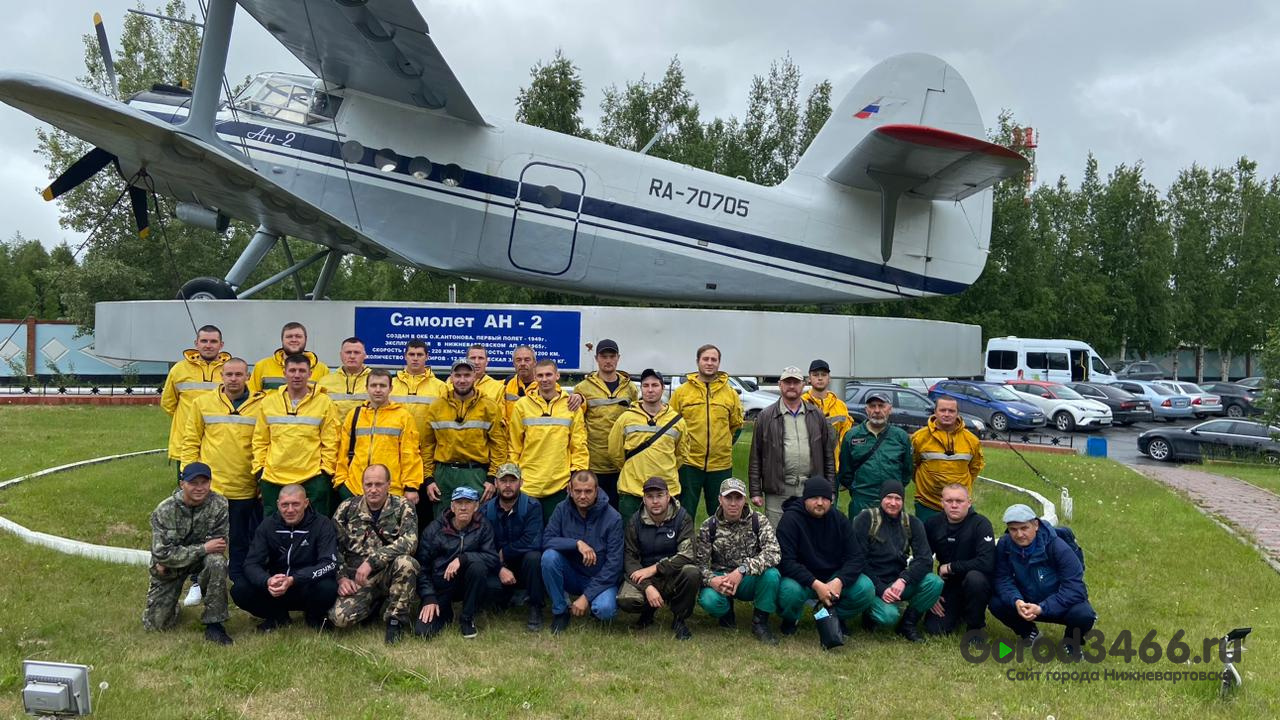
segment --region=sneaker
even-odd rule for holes
[[[270,633],[282,628],[289,626],[293,621],[287,617],[281,618],[269,618],[261,622],[256,628],[256,632],[263,633]]]
[[[876,629],[876,624],[870,612],[862,613],[861,620],[862,629],[868,632],[874,632]]]
[[[193,607],[201,604],[203,597],[202,591],[198,583],[193,582],[188,592],[183,601],[183,605],[187,607]]]
[[[401,638],[403,631],[403,627],[397,619],[393,618],[387,621],[384,639],[385,644],[392,645],[396,644]]]
[[[671,626],[675,639],[680,640],[688,640],[692,638],[692,633],[683,619],[675,619]]]
[[[838,618],[838,626],[842,636],[847,637],[851,635],[847,622],[844,618]]]
[[[752,632],[758,641],[764,644],[771,645],[778,645],[778,639],[771,631],[767,619],[754,621],[752,625]]]
[[[920,635],[918,628],[915,623],[907,623],[905,622],[900,624],[896,631],[902,637],[912,643],[925,643],[925,638]]]
[[[526,630],[530,632],[540,632],[543,626],[542,611],[542,607],[529,607],[526,625]]]
[[[646,629],[654,624],[655,620],[655,615],[651,608],[647,608],[641,612],[637,620],[633,625],[633,629],[638,631]]]
[[[719,627],[730,630],[737,629],[737,623],[736,616],[731,606],[730,610],[719,618],[718,623]]]
[[[459,620],[459,626],[460,632],[463,638],[469,639],[477,637],[478,633],[477,629],[472,618],[464,617]]]
[[[225,629],[221,623],[210,623],[205,626],[204,636],[206,640],[222,645],[231,645],[235,641],[226,633]]]
[[[558,635],[566,631],[569,626],[571,617],[569,613],[567,612],[561,614],[553,614],[553,618],[550,632],[554,635]]]
[[[782,619],[780,626],[780,631],[783,636],[791,636],[796,634],[798,627],[798,622],[795,620]]]
[[[1081,651],[1078,645],[1068,639],[1064,638],[1061,643],[1061,652],[1058,657],[1066,662],[1078,662],[1081,658]]]
[[[984,632],[983,634],[973,635],[968,638],[967,643],[969,647],[976,648],[986,644],[989,641]]]
[[[1030,645],[1036,641],[1040,635],[1037,627],[1033,626],[1032,630],[1027,634],[1020,636],[1020,640],[1025,644]]]
[[[415,621],[414,630],[415,636],[430,640],[440,633],[444,626],[444,623],[438,617],[430,622],[424,622],[420,620]]]

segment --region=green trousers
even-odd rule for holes
[[[777,568],[769,568],[761,575],[750,575],[744,576],[732,598],[721,594],[709,587],[705,587],[699,592],[698,603],[711,617],[718,618],[729,612],[732,607],[732,601],[752,602],[755,610],[771,614],[777,613],[778,590],[781,577]],[[727,574],[718,571],[717,576]]]
[[[622,516],[623,526],[625,528],[634,514],[643,509],[643,498],[638,496],[631,495],[624,493],[620,493],[618,497],[618,504],[617,508]]]
[[[706,512],[708,517],[715,513],[719,505],[719,488],[722,481],[732,476],[733,468],[713,471],[705,471],[693,466],[682,465],[678,473],[681,486],[680,505],[696,521],[700,499],[705,498]]]
[[[549,523],[550,519],[556,507],[567,498],[567,490],[563,489],[543,498],[536,498],[541,507],[543,516],[543,523],[544,529]]]
[[[943,589],[943,582],[937,574],[930,573],[921,580],[908,585],[902,594],[901,599],[910,608],[921,614],[928,612],[936,603]],[[896,627],[901,616],[901,611],[898,603],[887,603],[878,597],[874,597],[870,609],[870,615],[877,627],[891,629]]]
[[[438,463],[435,467],[434,481],[440,491],[440,500],[434,504],[433,511],[434,517],[438,517],[450,506],[453,491],[459,487],[471,487],[483,496],[484,485],[487,478],[487,472],[485,468],[460,468]]]
[[[914,504],[914,514],[922,523],[926,522],[929,518],[942,514],[942,510],[936,510],[928,507],[917,501]]]
[[[303,482],[302,485],[312,508],[316,513],[327,517],[332,515],[331,499],[332,495],[332,477],[325,473],[321,473]],[[263,503],[264,517],[276,514],[279,493],[284,486],[264,480],[259,485]]]
[[[836,614],[843,619],[850,619],[868,610],[872,605],[874,599],[874,587],[870,579],[860,574],[853,587],[845,587],[835,608]],[[803,587],[792,578],[782,578],[778,592],[779,613],[783,619],[793,621],[799,619],[806,601],[817,597],[815,591],[810,587]]]

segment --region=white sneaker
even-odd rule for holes
[[[193,583],[183,602],[184,606],[189,607],[193,607],[201,604],[203,597],[201,588],[197,583]]]

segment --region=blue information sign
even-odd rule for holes
[[[511,354],[519,345],[530,345],[539,359],[548,358],[556,361],[563,368],[573,368],[578,364],[581,332],[581,313],[577,311],[545,311],[501,309],[439,308],[355,307],[354,333],[365,342],[368,365],[396,366],[403,363],[404,350],[409,340],[419,337],[430,344],[430,365],[438,368],[451,366],[453,362],[466,357],[468,347],[478,343],[486,347],[491,369],[512,369]]]

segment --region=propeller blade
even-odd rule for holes
[[[138,232],[139,238],[146,239],[149,234],[149,214],[147,204],[147,192],[142,188],[134,186],[130,186],[128,190],[129,197]]]
[[[75,162],[61,174],[42,192],[42,196],[46,201],[50,201],[71,190],[95,175],[107,165],[117,158],[111,153],[99,148],[95,148]]]
[[[109,80],[113,97],[119,98],[119,89],[116,77],[108,40],[100,13],[95,12],[93,19],[98,43],[107,76]]]

